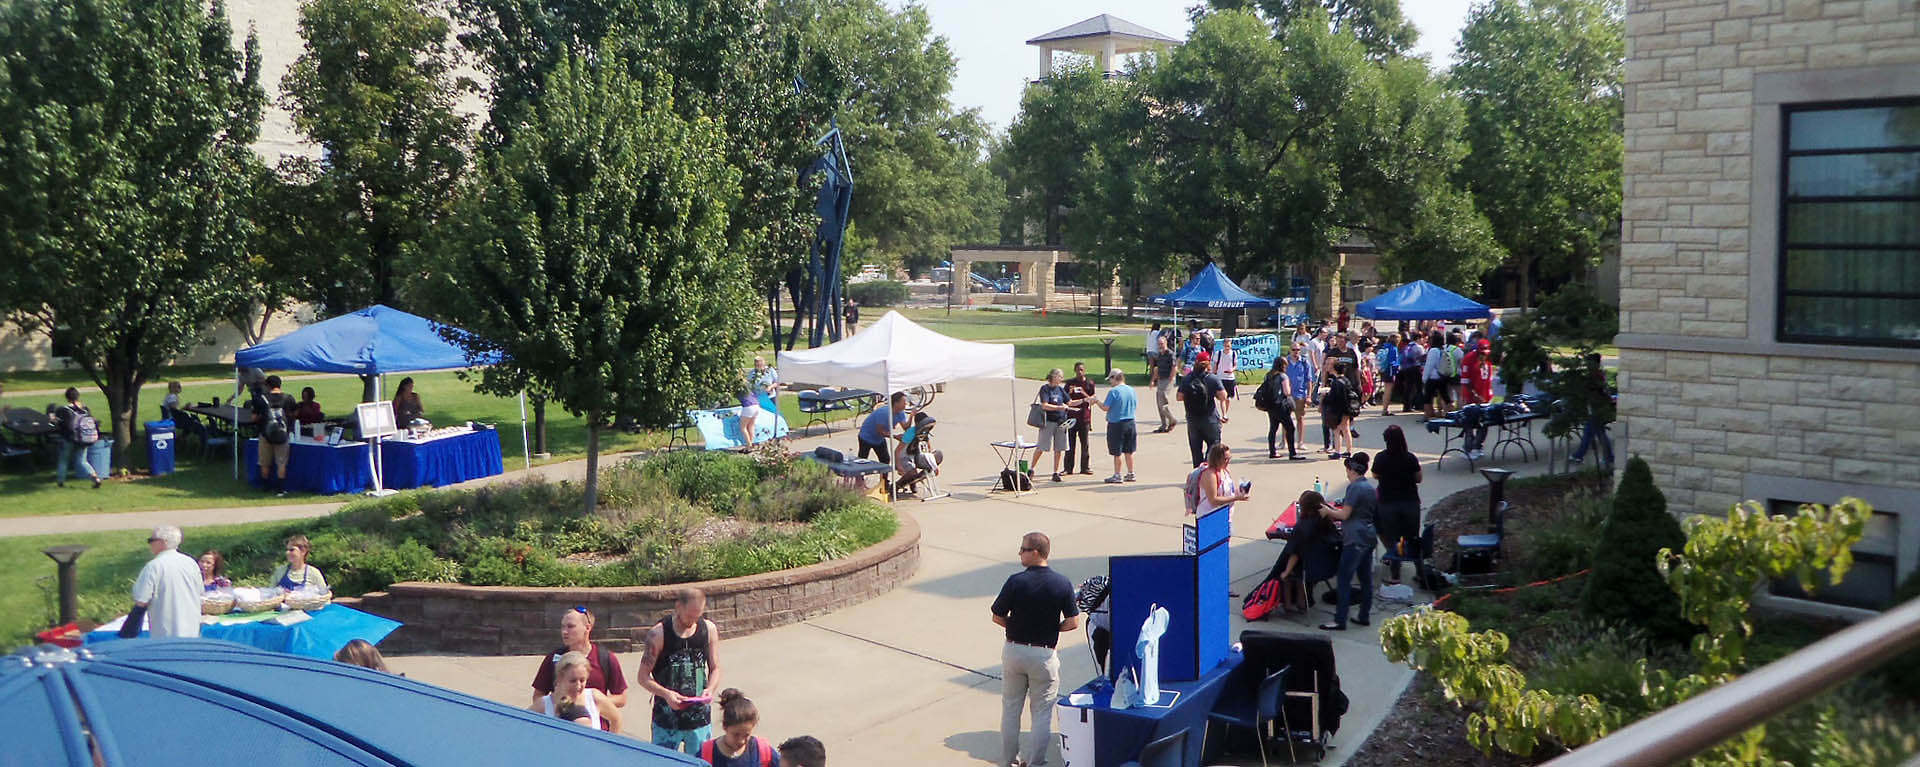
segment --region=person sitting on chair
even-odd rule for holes
[[[1288,541],[1267,577],[1281,583],[1281,601],[1283,610],[1289,614],[1305,614],[1308,606],[1307,584],[1321,581],[1334,575],[1337,567],[1336,536],[1337,532],[1323,512],[1325,500],[1321,493],[1305,490],[1298,499],[1296,522]]]

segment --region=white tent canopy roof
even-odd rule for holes
[[[880,319],[850,338],[816,349],[780,352],[777,358],[782,380],[863,389],[889,393],[962,379],[1012,379],[1014,375],[1014,346],[1006,344],[989,344],[957,340],[928,329],[891,310]]]

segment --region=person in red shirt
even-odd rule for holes
[[[563,644],[549,656],[543,656],[532,685],[534,706],[544,706],[544,697],[556,691],[556,662],[570,651],[586,656],[588,664],[586,686],[603,692],[616,707],[624,707],[627,702],[627,683],[617,657],[592,642],[590,635],[595,622],[593,614],[584,607],[571,607],[562,615],[560,633]],[[603,730],[607,725],[603,719]]]
[[[1478,340],[1462,359],[1463,394],[1467,404],[1483,404],[1491,402],[1493,378],[1489,340],[1483,338]]]

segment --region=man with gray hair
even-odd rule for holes
[[[196,560],[178,551],[183,535],[178,527],[168,525],[154,528],[148,539],[149,549],[155,555],[141,570],[132,588],[132,596],[136,606],[146,609],[147,624],[152,637],[198,637],[200,633],[201,599],[204,587]]]

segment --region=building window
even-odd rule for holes
[[[1853,564],[1840,584],[1832,584],[1829,573],[1824,571],[1814,574],[1815,592],[1810,595],[1793,579],[1784,579],[1771,584],[1770,593],[1779,596],[1877,610],[1887,609],[1894,604],[1893,593],[1900,579],[1897,552],[1901,519],[1899,513],[1876,510],[1869,518],[1861,539],[1853,547]],[[1770,513],[1791,516],[1797,512],[1800,502],[1772,500],[1768,504]]]
[[[1920,347],[1920,98],[1883,102],[1790,106],[1783,109],[1783,175],[1780,224],[1781,251],[1778,332],[1780,340],[1816,343]]]

